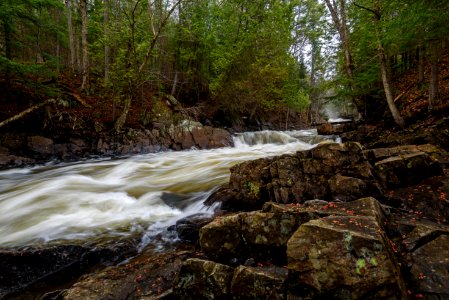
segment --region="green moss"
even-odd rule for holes
[[[363,275],[365,271],[366,264],[365,259],[361,258],[362,259],[358,259],[356,263],[356,274],[361,275]]]
[[[260,189],[258,184],[250,181],[249,181],[244,184],[245,188],[249,193],[251,196],[255,197],[259,197]]]
[[[373,266],[378,266],[378,262],[377,262],[376,258],[371,258],[370,260],[370,264]]]

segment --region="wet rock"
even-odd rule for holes
[[[196,298],[201,299],[225,299],[229,297],[232,277],[234,269],[228,266],[210,261],[199,259],[187,259],[182,265],[178,275],[173,284],[173,288],[176,299],[192,299]]]
[[[373,174],[371,165],[366,161],[360,145],[356,143],[339,144],[335,143],[324,143],[308,151],[297,152],[296,154],[255,160],[242,163],[232,167],[229,185],[216,192],[222,195],[230,195],[225,207],[231,207],[231,210],[256,210],[261,208],[265,202],[290,203],[302,203],[310,199],[337,200],[353,200],[364,196],[380,194],[381,189]],[[207,202],[211,203],[211,199],[221,200],[213,193]]]
[[[291,276],[290,289],[294,295],[312,297],[330,297],[334,299],[376,299],[394,297],[400,298],[404,293],[403,283],[399,277],[399,270],[390,257],[388,249],[388,244],[382,233],[382,229],[375,217],[357,216],[332,216],[310,221],[300,226],[288,242],[287,246],[288,266]]]
[[[242,204],[237,197],[237,193],[231,189],[226,185],[218,188],[204,203],[205,205],[210,206],[216,204],[220,204],[220,209],[228,211],[237,211],[242,210],[246,207],[243,202],[243,207],[240,207],[240,204]]]
[[[150,251],[144,253],[125,264],[109,267],[96,273],[90,274],[85,276],[62,294],[60,299],[73,300],[92,300],[115,299],[159,299],[170,298],[173,279],[177,276],[182,264],[187,258],[196,256],[189,250],[172,250],[165,253]]]
[[[422,294],[425,298],[445,299],[449,299],[449,235],[441,235],[414,251],[411,255],[410,286],[416,294]]]
[[[344,176],[338,174],[329,180],[329,187],[334,199],[342,200],[347,201],[353,200],[361,197],[362,196],[367,194],[366,191],[367,187],[365,181],[361,179],[352,177]]]
[[[235,271],[232,280],[231,287],[233,299],[286,299],[286,282],[288,275],[288,269],[274,266],[268,267],[253,267],[239,266]]]
[[[213,219],[212,215],[199,213],[200,214],[195,214],[181,219],[177,221],[175,226],[177,232],[180,239],[186,241],[196,244],[199,240],[199,230],[204,226],[211,222]]]
[[[423,152],[415,152],[417,153],[407,154],[399,156],[395,156],[387,158],[375,163],[375,171],[382,185],[387,188],[393,188],[402,185],[409,185],[418,183],[424,179],[433,176],[441,175],[442,171],[438,164],[435,164],[428,155]]]
[[[449,228],[426,220],[416,220],[413,215],[408,217],[410,221],[408,223],[410,227],[413,227],[413,230],[404,234],[405,238],[401,241],[404,247],[408,252],[411,252],[435,239],[441,235],[449,234]]]
[[[338,135],[349,131],[354,130],[354,126],[353,122],[347,121],[349,122],[331,123],[324,123],[320,124],[317,126],[317,130],[318,134],[323,135]]]
[[[219,261],[224,261],[239,257],[244,249],[244,242],[241,233],[241,215],[237,214],[217,218],[213,221],[200,229],[199,240],[202,251],[210,257]]]
[[[449,223],[449,177],[445,176],[436,176],[425,180],[416,185],[403,187],[393,190],[387,194],[387,198],[384,202],[391,206],[403,209],[406,211],[413,213],[415,218],[420,217],[425,217],[438,222]]]
[[[254,247],[260,246],[279,247],[285,246],[288,240],[294,232],[299,226],[297,215],[296,213],[281,213],[253,212],[255,213],[244,214],[242,217],[242,225],[241,229],[243,237],[246,243]]]
[[[226,130],[218,128],[214,128],[209,126],[205,126],[203,127],[196,127],[191,130],[192,137],[198,147],[202,149],[212,148],[227,147],[233,145],[233,141],[230,133]]]
[[[79,276],[89,268],[100,263],[114,262],[134,253],[134,250],[128,242],[117,242],[109,245],[93,247],[89,247],[77,245],[64,245],[40,248],[38,247],[29,247],[21,249],[0,249],[0,297],[5,295],[14,293],[31,286],[35,284],[46,285],[55,285],[63,283]]]
[[[28,141],[27,144],[29,149],[34,152],[44,156],[52,155],[54,152],[54,144],[53,140],[50,139],[45,137],[39,136],[30,136],[32,137],[28,137]]]

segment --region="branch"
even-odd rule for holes
[[[394,99],[394,102],[398,101],[401,97],[408,93],[414,86],[418,84],[418,81],[414,82],[408,86],[405,90]]]
[[[142,72],[144,67],[146,66],[158,39],[162,31],[162,30],[175,10],[182,0],[177,0],[173,5],[164,18],[161,22],[156,34],[153,38],[145,56],[144,60],[140,66],[138,70],[138,75]]]
[[[49,99],[45,101],[37,104],[17,114],[12,117],[1,122],[0,123],[0,127],[2,127],[25,116],[30,113],[48,104],[56,102],[56,100],[54,99]]]
[[[72,92],[73,93],[70,93],[75,99],[85,107],[90,108],[92,108],[92,106],[85,102],[79,95]]]
[[[356,3],[357,2],[353,2],[354,5],[362,9],[364,9],[374,14],[377,18],[379,20],[381,19],[381,15],[379,11],[375,11],[375,10],[361,5]]]

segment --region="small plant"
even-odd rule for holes
[[[259,188],[258,184],[251,182],[252,181],[247,181],[245,184],[245,189],[248,190],[250,195],[254,197],[258,197],[260,192],[260,188]]]

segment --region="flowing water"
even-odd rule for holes
[[[234,137],[235,147],[231,147],[211,150],[194,150],[140,155],[122,159],[107,159],[66,164],[53,164],[29,168],[5,170],[0,172],[0,247],[11,247],[49,243],[100,241],[122,236],[139,235],[148,243],[153,233],[172,224],[178,219],[197,212],[211,212],[202,203],[215,188],[228,180],[230,167],[242,161],[309,149],[316,143],[325,138],[316,136],[316,132],[312,130],[285,132],[267,131],[239,134]]]

